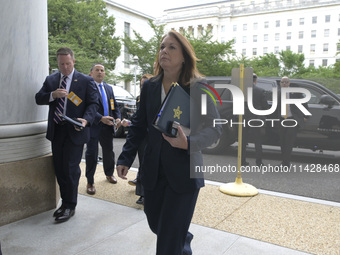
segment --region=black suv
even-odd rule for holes
[[[136,110],[136,101],[133,95],[126,90],[120,87],[115,85],[110,85],[112,86],[115,98],[119,106],[119,109],[121,113],[121,119],[126,119],[131,120],[132,116],[135,114]],[[120,126],[116,132],[116,137],[121,137],[128,132],[128,127],[126,127]]]
[[[311,97],[308,103],[310,113],[312,114],[307,120],[304,128],[299,130],[295,144],[296,147],[310,149],[314,151],[319,150],[340,150],[340,96],[334,93],[322,85],[312,81],[296,79],[291,79],[290,87],[297,87],[304,88],[310,91]],[[223,125],[223,132],[220,139],[214,144],[203,151],[210,154],[222,153],[232,144],[237,140],[238,126],[225,124]],[[215,88],[222,101],[222,105],[216,104],[222,119],[238,121],[238,116],[233,116],[232,93],[227,89]],[[259,78],[256,85],[265,90],[266,96],[269,104],[271,104],[272,96],[272,87],[280,87],[280,78]],[[279,145],[279,141],[278,128],[265,122],[265,128],[263,128],[263,144],[268,145]],[[208,84],[213,87],[217,84],[230,84],[232,78],[228,77],[206,77]],[[268,116],[267,119],[276,118],[275,116]],[[255,142],[249,137],[248,142]]]

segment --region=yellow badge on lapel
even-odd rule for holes
[[[77,106],[83,101],[73,92],[70,92],[68,96],[66,97]]]
[[[114,104],[114,99],[110,99],[111,109],[112,110],[114,110],[115,109]]]

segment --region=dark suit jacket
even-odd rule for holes
[[[98,93],[92,77],[85,75],[74,70],[73,78],[71,82],[69,93],[73,92],[83,101],[77,106],[69,100],[67,100],[66,115],[71,118],[85,118],[90,126],[93,121],[98,108]],[[35,95],[36,103],[39,105],[49,105],[48,124],[47,134],[46,136],[48,140],[52,141],[54,137],[55,123],[53,120],[57,100],[49,102],[51,92],[52,92],[58,88],[60,83],[61,73],[58,72],[47,76],[40,91]],[[71,139],[74,144],[85,144],[90,138],[89,128],[85,128],[81,131],[76,131],[72,125],[68,125],[68,130]]]
[[[113,117],[114,119],[121,118],[121,114],[120,112],[118,103],[116,102],[113,90],[111,86],[104,82],[103,81],[104,88],[107,96],[107,100],[109,105],[108,107],[109,112],[109,116]],[[95,116],[94,124],[98,125],[100,122],[100,121],[104,114],[104,110],[103,105],[102,98],[100,93],[98,89],[99,106],[98,110]],[[111,100],[113,100],[114,109],[112,109],[111,104]]]
[[[308,116],[304,115],[302,111],[294,104],[290,104],[290,109],[293,116],[287,116],[289,117],[293,117],[297,122],[299,127],[302,128],[304,127],[305,123],[305,118],[308,118]],[[279,89],[278,95],[278,101],[277,114],[281,119],[281,89]],[[294,99],[303,98],[303,95],[300,93],[291,93],[293,92],[289,93],[289,98]],[[309,108],[307,103],[303,103],[302,105],[308,110]]]
[[[196,116],[191,121],[191,133],[188,139],[190,149],[186,150],[174,148],[166,141],[163,138],[161,133],[156,129],[152,125],[161,105],[162,76],[158,76],[144,82],[141,94],[140,105],[136,115],[132,120],[132,124],[129,128],[129,132],[127,136],[127,140],[117,162],[117,165],[124,165],[130,167],[134,160],[139,145],[146,136],[147,138],[147,145],[145,150],[142,168],[142,184],[146,190],[153,190],[156,184],[160,168],[162,168],[168,181],[170,186],[178,193],[190,192],[204,186],[203,174],[198,176],[198,178],[190,178],[190,172],[195,170],[195,165],[200,166],[204,165],[200,150],[208,146],[217,140],[221,133],[221,126],[214,128],[212,124],[214,118],[219,118],[219,115],[214,104],[209,99],[208,104],[208,114],[201,118],[200,113],[200,100],[197,101],[194,107],[190,106]],[[201,89],[191,89],[192,94],[202,93]],[[181,86],[188,92],[189,88],[185,86]],[[194,98],[201,98],[198,95]]]
[[[260,110],[266,110],[270,108],[265,95],[265,91],[261,88],[255,85],[253,85],[253,97],[252,95],[253,101],[253,105],[255,109]],[[247,104],[245,108],[245,118],[248,119],[258,118],[263,119],[267,116],[259,116],[254,114],[250,112],[250,111]]]

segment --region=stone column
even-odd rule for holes
[[[48,47],[47,0],[13,0],[9,1],[2,1],[0,20],[1,25],[0,34],[0,50],[1,54],[0,83],[1,90],[0,97],[0,200],[1,207],[0,214],[0,226],[56,207],[57,196],[56,191],[56,184],[52,162],[50,142],[45,137],[47,126],[47,106],[36,106],[35,101],[35,94],[41,87],[45,78],[48,74]]]

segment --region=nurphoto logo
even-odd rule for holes
[[[286,115],[286,105],[294,105],[305,115],[309,116],[312,114],[304,107],[303,103],[307,103],[311,99],[311,94],[309,90],[302,88],[298,88],[286,87],[281,89],[281,115]],[[215,87],[217,89],[228,89],[232,95],[233,115],[244,115],[245,98],[242,90],[238,87],[234,85],[228,84],[216,84]],[[273,97],[272,100],[272,104],[270,109],[262,110],[255,109],[253,102],[253,88],[249,87],[247,91],[247,105],[250,112],[255,115],[260,116],[268,116],[273,113],[274,113],[278,106],[278,97],[277,88],[273,86],[272,93]],[[271,123],[272,127],[274,126],[274,122],[280,121],[280,119],[268,119],[264,120],[260,119],[252,119],[247,121],[250,127],[260,127],[264,125],[265,121],[270,123]],[[245,121],[241,122],[233,122],[232,120],[228,121],[227,119],[214,119],[214,126],[220,124],[226,124],[230,122],[231,125],[236,124],[245,126]],[[207,95],[202,93],[201,98],[201,114],[206,116],[207,112]],[[288,119],[286,120],[282,120],[281,124],[286,127],[293,127],[297,125],[296,120]],[[304,98],[286,98],[286,93],[299,93],[304,94]],[[201,89],[203,90],[212,97],[216,105],[216,101],[210,92],[205,89]],[[219,95],[218,94],[215,89],[208,85],[201,83],[206,86],[208,86],[215,94]],[[221,105],[222,105],[222,101],[218,95]],[[257,125],[254,123],[259,123]]]

